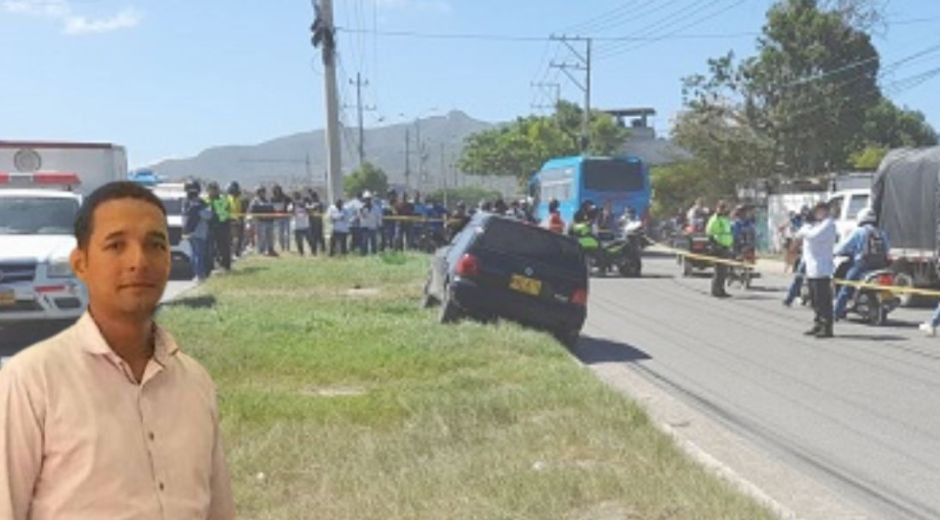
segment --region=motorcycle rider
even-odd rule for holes
[[[553,199],[549,202],[548,209],[549,214],[542,226],[553,232],[560,234],[564,234],[565,224],[559,210],[560,204],[557,199]]]
[[[721,200],[717,206],[715,214],[710,218],[706,227],[706,232],[713,245],[713,255],[720,259],[727,258],[734,243],[734,239],[731,222],[728,216],[728,204]],[[716,263],[711,292],[713,297],[720,298],[725,298],[729,297],[725,289],[728,267],[721,263]]]
[[[703,200],[700,198],[695,200],[694,204],[688,211],[686,215],[686,221],[690,232],[701,232],[705,227],[708,216],[708,209],[704,207]]]
[[[876,216],[872,210],[867,208],[858,213],[858,227],[848,238],[836,248],[836,256],[849,257],[850,266],[845,276],[845,280],[854,282],[862,279],[865,274],[873,270],[882,269],[888,266],[888,258],[889,244],[885,233],[877,227]],[[842,285],[839,290],[834,309],[835,320],[845,319],[847,305],[849,300],[855,292],[855,288],[849,285]]]

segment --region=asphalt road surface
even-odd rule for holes
[[[56,334],[71,325],[72,321],[58,321],[54,322],[30,322],[10,324],[0,324],[0,358],[11,356],[20,350],[32,344],[50,337]],[[194,281],[170,281],[164,293],[163,302],[174,298],[182,292],[194,286]]]
[[[930,316],[930,309],[900,309],[891,314],[888,326],[878,328],[858,323],[836,324],[836,340],[819,340],[801,335],[812,325],[812,312],[804,307],[784,308],[781,303],[788,278],[772,275],[756,281],[753,290],[722,301],[709,297],[709,278],[681,278],[673,258],[646,258],[644,279],[592,279],[587,336],[576,352],[587,364],[618,363],[751,442],[767,457],[784,463],[876,518],[940,518],[940,339],[925,338],[916,327]]]

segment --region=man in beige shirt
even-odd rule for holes
[[[71,257],[72,268],[89,290],[89,310],[77,323],[60,334],[14,356],[0,372],[0,520],[178,520],[199,519],[226,520],[236,517],[229,478],[222,450],[214,385],[205,370],[177,347],[172,337],[154,323],[153,317],[169,276],[170,258],[165,212],[161,203],[150,191],[129,182],[111,183],[87,197],[75,222],[78,245]]]

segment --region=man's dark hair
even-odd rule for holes
[[[94,212],[101,205],[109,201],[123,199],[135,199],[151,204],[156,207],[166,216],[166,210],[159,198],[150,190],[136,183],[127,181],[120,181],[107,184],[97,189],[85,198],[76,216],[74,224],[74,234],[78,243],[78,247],[82,249],[86,248],[93,231]]]

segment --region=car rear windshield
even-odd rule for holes
[[[0,197],[0,235],[50,235],[71,234],[73,230],[74,220],[79,208],[78,200],[68,198],[36,197]]]
[[[560,235],[553,234],[533,226],[498,218],[494,218],[487,224],[478,244],[482,248],[505,253],[576,271],[583,269],[583,263],[581,258],[580,247],[576,242]]]
[[[642,167],[642,163],[619,160],[590,160],[585,162],[583,166],[584,186],[585,190],[618,192],[643,190],[645,186]]]

